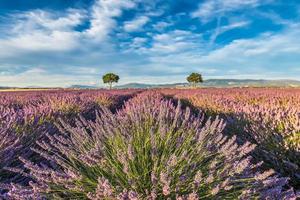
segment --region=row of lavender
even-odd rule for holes
[[[251,141],[259,146],[255,156],[260,160],[264,160],[270,167],[274,168],[280,173],[290,177],[295,187],[300,188],[300,89],[294,89],[268,88],[254,89],[237,88],[233,89],[209,89],[187,90],[164,90],[163,93],[181,99],[186,99],[189,103],[195,107],[203,110],[210,115],[219,115],[224,117],[227,121],[229,132],[237,135],[242,139]]]
[[[56,127],[54,125],[58,120],[60,118],[68,119],[71,123],[78,114],[85,115],[86,118],[95,118],[95,111],[101,106],[99,105],[108,107],[112,109],[116,107],[122,102],[132,96],[137,91],[131,90],[123,90],[118,92],[105,90],[99,91],[88,91],[72,90],[58,91],[55,90],[51,91],[39,91],[17,92],[1,92],[0,95],[0,150],[0,182],[3,183],[17,182],[22,183],[26,183],[29,179],[17,173],[12,173],[3,169],[17,166],[22,164],[18,159],[19,156],[27,157],[34,157],[35,153],[31,151],[31,147],[35,146],[35,142],[45,137],[45,133],[51,133],[56,131]]]
[[[5,139],[0,144],[1,196],[6,199],[154,199],[248,199],[252,198],[271,199],[296,199],[296,192],[290,185],[289,178],[283,177],[280,173],[265,168],[263,162],[256,162],[251,156],[257,147],[249,141],[238,141],[240,137],[228,134],[226,123],[230,122],[227,118],[209,117],[203,112],[199,112],[195,115],[190,109],[165,98],[160,94],[156,92],[125,91],[55,92],[5,95],[3,102],[0,133]],[[204,99],[212,95],[208,92],[192,90],[164,90],[163,93],[175,95],[179,98],[187,97],[196,106],[195,100],[197,95],[203,95]],[[26,119],[42,117],[42,123],[37,120],[13,120],[10,116],[14,113],[30,107],[34,110]],[[118,102],[128,96],[136,96],[125,103],[122,109],[115,110]],[[95,101],[100,95],[103,100],[95,106]],[[12,113],[4,112],[13,109]],[[22,126],[15,126],[16,122]],[[23,126],[30,122],[28,126]]]

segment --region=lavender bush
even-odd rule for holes
[[[22,169],[23,165],[17,157],[21,156],[24,158],[33,158],[39,161],[43,159],[30,149],[36,146],[36,141],[44,138],[47,131],[50,135],[55,129],[53,124],[59,118],[63,118],[71,122],[75,116],[81,114],[88,118],[93,118],[99,105],[105,106],[110,108],[117,107],[120,102],[136,92],[127,90],[115,91],[96,90],[86,91],[77,90],[73,91],[68,90],[64,91],[41,91],[19,92],[1,92],[0,101],[0,174],[0,195],[7,188],[7,184],[12,182],[21,184],[25,184],[32,179],[23,175],[19,170],[15,170],[11,167],[18,167]]]
[[[8,199],[130,199],[249,199],[253,198],[270,199],[297,199],[293,189],[283,190],[289,179],[278,177],[273,170],[259,172],[261,163],[253,164],[249,153],[256,147],[248,142],[239,146],[236,142],[236,137],[228,138],[222,134],[225,124],[221,119],[204,119],[203,115],[198,117],[193,116],[188,108],[182,109],[180,103],[176,106],[170,101],[164,100],[162,96],[156,93],[143,93],[128,101],[123,109],[114,114],[106,108],[101,108],[94,122],[81,117],[77,119],[75,127],[62,120],[57,126],[60,131],[53,135],[46,133],[47,139],[37,142],[39,147],[31,149],[41,156],[45,158],[44,162],[35,163],[27,159],[20,157],[26,169],[20,172],[33,179],[28,186],[11,184],[9,192],[3,196]]]
[[[180,99],[185,98],[194,106],[204,111],[209,115],[221,115],[227,121],[229,132],[238,135],[239,139],[249,140],[258,145],[257,152],[254,157],[259,160],[264,160],[268,167],[274,168],[277,172],[290,177],[294,186],[300,189],[300,98],[300,89],[286,89],[278,88],[274,89],[266,88],[260,89],[246,88],[238,89],[210,89],[188,90],[163,90],[163,94],[168,94]]]

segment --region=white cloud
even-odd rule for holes
[[[71,9],[62,14],[52,13],[40,10],[36,10],[17,14],[10,19],[12,24],[8,30],[3,33],[7,37],[0,38],[0,57],[16,57],[21,54],[26,54],[30,51],[36,52],[45,51],[67,51],[78,47],[79,41],[78,41],[80,36],[78,32],[72,30],[73,28],[81,24],[86,17],[84,12],[79,10]]]
[[[172,23],[170,22],[161,21],[159,22],[158,22],[155,24],[153,26],[154,29],[161,32],[165,30],[164,29],[172,25]]]
[[[182,75],[192,71],[198,71],[204,74],[208,78],[266,78],[270,79],[283,78],[299,79],[296,68],[299,64],[300,52],[300,37],[300,24],[294,26],[277,33],[265,33],[255,38],[247,39],[239,39],[234,41],[223,47],[207,52],[206,47],[201,42],[201,38],[190,36],[190,32],[178,31],[155,35],[152,47],[138,51],[145,53],[148,58],[148,68],[152,70],[151,66],[157,66],[156,70],[160,70],[163,75],[168,72],[169,76],[172,77],[177,73]],[[231,26],[238,26],[238,24]]]
[[[130,32],[139,31],[143,28],[143,26],[147,24],[149,21],[150,20],[149,17],[145,16],[141,16],[139,17],[138,17],[132,20],[133,21],[128,21],[124,23],[124,29],[126,32]]]
[[[15,57],[20,54],[27,54],[31,52],[48,52],[71,51],[86,47],[90,44],[97,44],[98,47],[100,42],[104,45],[103,41],[107,40],[109,35],[115,27],[116,23],[114,18],[120,16],[123,9],[133,8],[135,5],[132,1],[128,0],[97,0],[92,7],[90,16],[88,15],[86,10],[72,9],[67,10],[65,13],[58,13],[40,10],[32,10],[11,15],[9,19],[11,24],[3,34],[6,37],[0,38],[0,57]],[[86,22],[86,20],[90,20],[90,26],[87,30],[80,32],[75,30],[76,27]]]
[[[299,23],[300,12],[297,17],[292,20],[293,19],[285,19],[282,17],[277,13],[273,11],[263,11],[265,12],[259,11],[261,12],[256,12],[256,15],[258,15],[264,18],[270,19],[274,24],[276,24],[291,27],[295,25],[296,23],[296,26],[298,21]]]
[[[241,9],[258,7],[256,6],[260,5],[263,1],[261,0],[207,0],[203,3],[200,3],[197,10],[192,13],[191,12],[191,16],[195,18],[199,18],[203,22],[207,22],[212,19],[223,15],[227,12],[235,11]],[[270,0],[265,0],[265,2],[269,1]]]
[[[210,52],[198,58],[195,58],[194,62],[196,62],[201,66],[209,66],[214,67],[218,66],[218,68],[223,70],[222,75],[220,76],[230,77],[229,72],[233,70],[238,72],[240,75],[233,76],[242,78],[249,77],[276,79],[277,78],[290,78],[299,79],[296,74],[290,70],[299,64],[300,50],[300,39],[298,35],[300,34],[300,27],[299,23],[297,28],[287,29],[279,33],[275,33],[263,34],[258,37],[249,39],[242,39],[236,40],[223,47]],[[228,73],[226,69],[230,70]]]
[[[201,35],[193,33],[189,31],[177,30],[173,30],[175,31],[166,32],[168,33],[157,34],[153,36],[153,42],[151,47],[147,50],[156,54],[164,54],[180,52],[187,51],[191,51],[189,50],[196,51],[200,48],[202,44],[202,40]]]
[[[26,34],[4,40],[0,40],[0,57],[12,56],[17,53],[21,53],[25,51],[38,51],[36,52],[45,51],[65,51],[70,50],[75,48],[79,45],[77,39],[79,34],[70,32],[54,31],[50,34],[46,34],[43,32],[38,32],[38,31],[30,34]]]
[[[220,28],[220,33],[221,33],[234,29],[244,27],[249,25],[250,23],[250,21],[239,21],[241,22],[236,22],[228,25],[222,26]]]
[[[146,42],[147,42],[147,38],[137,37],[135,38],[134,38],[130,44],[130,47],[134,49],[136,49],[143,48]]]
[[[300,42],[300,38],[297,36],[300,35],[300,26],[298,23],[298,28],[288,29],[280,33],[273,34],[269,33],[270,34],[263,34],[257,38],[249,39],[244,39],[236,40],[224,47],[214,51],[208,54],[208,58],[212,59],[225,59],[229,57],[249,58],[251,59],[255,56],[261,56],[266,58],[261,60],[269,59],[275,56],[282,56],[286,54],[294,54],[292,53],[300,54],[300,46],[298,45]],[[239,56],[233,56],[237,54]],[[272,64],[271,60],[269,60]]]
[[[94,4],[92,8],[91,21],[91,27],[85,33],[93,39],[94,39],[98,41],[103,41],[108,35],[115,27],[116,26],[116,22],[114,18],[120,16],[122,13],[122,9],[128,9],[132,8],[136,5],[133,1],[127,0],[97,0],[95,4]]]
[[[95,70],[88,68],[77,68],[76,70],[77,74],[68,74],[52,73],[48,71],[49,70],[44,68],[38,67],[31,67],[31,68],[20,73],[9,74],[5,73],[0,73],[0,86],[21,87],[31,86],[52,87],[67,87],[74,84],[91,85],[97,85],[99,86],[101,82],[99,76],[95,76]]]
[[[83,22],[83,20],[87,17],[85,11],[76,9],[71,9],[67,10],[65,14],[50,12],[38,9],[38,10],[29,11],[24,13],[20,13],[11,17],[15,19],[17,23],[13,26],[11,31],[16,34],[21,33],[25,31],[27,32],[34,30],[52,31],[56,30],[65,31],[71,31],[75,27]]]

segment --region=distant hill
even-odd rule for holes
[[[300,87],[300,81],[292,80],[265,80],[243,79],[208,79],[210,80],[206,80],[200,85],[203,87]],[[184,83],[162,84],[154,84],[132,83],[127,83],[129,84],[119,85],[115,87],[120,89],[125,88],[167,88],[171,87],[172,88],[176,87],[180,88],[184,87],[188,87],[188,83]]]
[[[300,81],[292,80],[266,80],[260,79],[262,80],[248,79],[212,79],[205,81],[203,84],[203,86],[220,87],[300,87]]]
[[[96,89],[99,87],[94,86],[84,85],[72,85],[68,88],[81,89]]]
[[[300,87],[300,81],[294,80],[266,80],[260,79],[262,80],[248,79],[209,79],[204,81],[205,82],[200,85],[203,87],[216,87],[220,88],[225,87]],[[134,83],[129,83],[127,84],[121,85],[117,85],[113,88],[121,89],[132,88],[146,89],[144,88],[182,88],[187,87],[190,85],[187,83],[182,83],[160,84],[154,84]],[[100,87],[88,85],[71,85],[71,86],[67,88],[74,89],[96,89]],[[35,86],[23,87],[25,88],[10,87],[0,86],[0,90],[13,89],[30,89],[34,88],[38,89],[38,88],[42,89],[42,87]],[[60,88],[55,88],[58,89]]]
[[[13,89],[10,87],[0,86],[0,89]]]
[[[187,85],[186,83],[182,83],[166,84],[151,84],[135,83],[127,83],[129,84],[119,85],[118,85],[114,87],[120,89],[131,88],[166,88],[177,87],[181,87],[179,86],[183,87]]]

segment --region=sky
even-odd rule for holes
[[[188,74],[192,72],[201,73],[205,79],[225,78],[236,79],[291,79],[300,80],[300,0],[140,0],[0,0],[0,86],[20,86],[66,87],[74,84],[102,86],[101,79],[103,74],[110,72],[120,75],[120,85],[131,82],[148,83],[166,83],[185,82]]]

